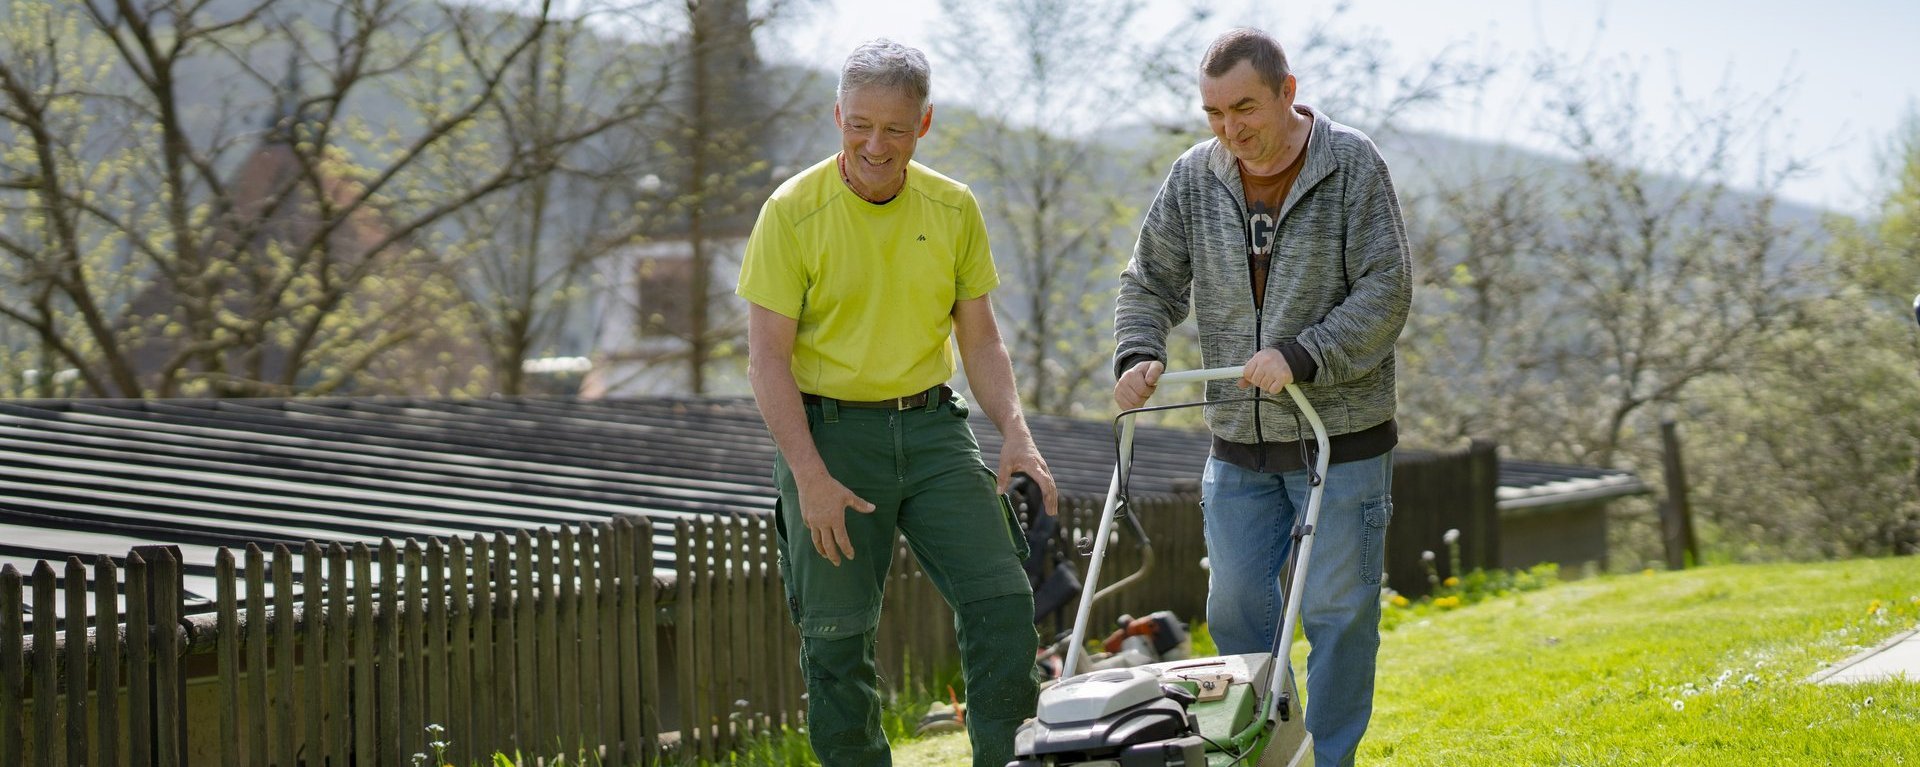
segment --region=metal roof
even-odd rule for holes
[[[326,541],[377,544],[378,540],[460,536],[606,520],[623,513],[645,513],[654,519],[655,568],[671,573],[673,520],[725,513],[770,513],[774,448],[751,399],[492,399],[338,398],[207,400],[0,400],[0,561],[27,572],[36,560],[107,555],[119,561],[133,545],[180,545],[189,598],[210,599],[216,549]],[[1115,458],[1112,422],[1033,415],[1027,418],[1065,496],[1096,502],[1105,495]],[[1154,495],[1194,491],[1209,447],[1205,432],[1142,425],[1137,432],[1133,494]],[[1501,506],[1620,486],[1631,473],[1503,461]],[[998,432],[977,415],[971,419],[991,467],[1000,443]]]
[[[1499,470],[1499,486],[1496,492],[1496,507],[1502,511],[1541,511],[1551,508],[1652,492],[1632,471],[1540,462],[1501,460]]]

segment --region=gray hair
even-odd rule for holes
[[[843,66],[836,98],[842,102],[850,91],[869,86],[879,86],[897,89],[919,102],[923,111],[928,106],[930,91],[930,66],[926,57],[920,50],[881,37],[860,45],[848,56]]]

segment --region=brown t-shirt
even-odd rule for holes
[[[1244,193],[1248,204],[1247,232],[1249,245],[1248,263],[1252,282],[1251,286],[1256,309],[1263,306],[1265,289],[1282,208],[1287,195],[1302,170],[1307,153],[1304,142],[1290,165],[1274,175],[1258,176],[1247,173],[1244,164],[1240,167]]]

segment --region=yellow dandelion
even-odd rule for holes
[[[1457,577],[1450,576],[1442,582],[1445,587],[1457,587],[1460,582],[1459,578]]]
[[[1390,599],[1390,603],[1395,607],[1405,608],[1409,606],[1410,602],[1406,597],[1396,594]]]
[[[1448,596],[1435,599],[1433,604],[1437,607],[1444,609],[1458,607],[1461,605],[1461,599],[1457,596]]]
[[[1868,611],[1867,610],[1868,615],[1874,615],[1880,613],[1883,605],[1882,600],[1876,599],[1871,601]]]

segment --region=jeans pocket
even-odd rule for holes
[[[1363,521],[1361,562],[1363,582],[1372,587],[1381,584],[1384,568],[1384,552],[1386,537],[1386,530],[1392,515],[1392,501],[1390,494],[1366,502],[1363,508]]]

